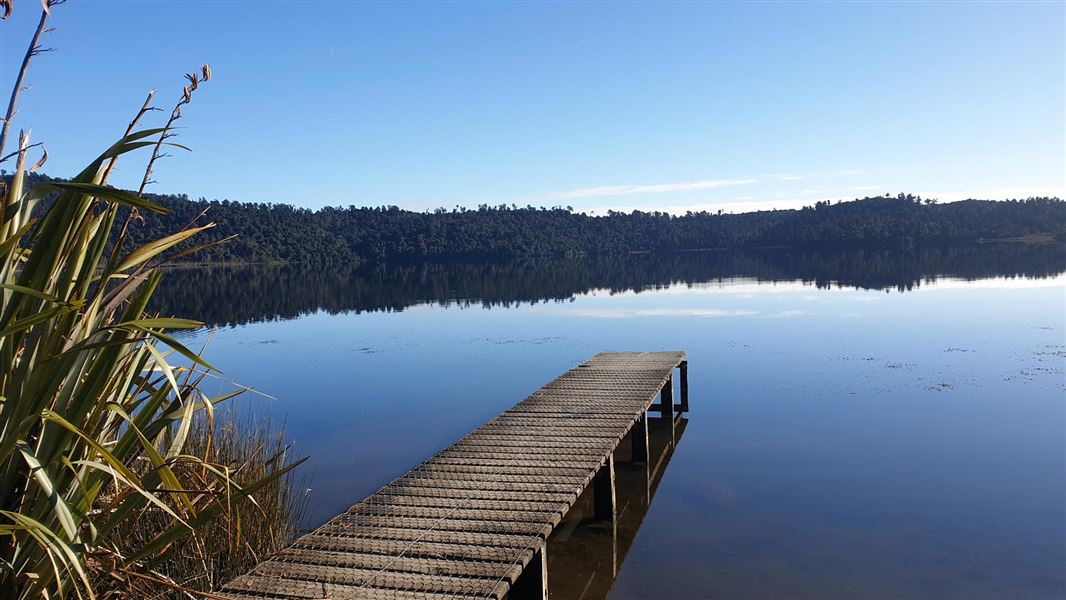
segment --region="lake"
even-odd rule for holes
[[[766,250],[482,264],[369,265],[318,267],[268,266],[178,270],[168,274],[159,293],[160,310],[209,322],[210,329],[185,335],[194,344],[210,339],[206,355],[227,377],[277,398],[247,396],[240,401],[281,420],[312,475],[308,525],[320,524],[600,350],[683,350],[688,352],[691,408],[673,447],[658,424],[660,469],[652,479],[620,469],[620,504],[629,507],[613,533],[579,520],[564,527],[548,565],[553,598],[856,598],[1060,598],[1066,591],[1066,254],[1055,246],[987,245],[979,247],[899,252]]]

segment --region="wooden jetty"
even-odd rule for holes
[[[628,434],[634,463],[648,461],[648,409],[669,418],[688,409],[687,363],[684,352],[602,352],[550,382],[524,400],[317,529],[295,541],[293,545],[224,586],[222,596],[237,599],[363,599],[434,600],[481,599],[547,599],[546,540],[588,486],[592,485],[595,518],[614,519],[616,511],[614,451]],[[673,403],[673,369],[680,370],[680,404]]]

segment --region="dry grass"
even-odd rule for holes
[[[306,479],[296,479],[292,470],[276,478],[275,474],[294,462],[293,448],[284,442],[284,428],[276,425],[269,417],[255,416],[246,410],[234,409],[216,415],[213,426],[204,417],[195,422],[186,443],[187,452],[211,464],[230,470],[237,482],[269,479],[271,483],[255,493],[253,502],[248,502],[198,528],[195,534],[178,543],[162,560],[148,566],[157,576],[157,580],[111,573],[101,569],[93,584],[100,598],[189,598],[187,591],[212,591],[228,580],[247,571],[263,559],[286,546],[295,537],[304,518],[308,497]],[[159,510],[149,509],[129,519],[112,539],[120,553],[139,547],[171,525],[168,515]],[[193,470],[185,473],[189,480],[182,483],[187,490],[210,484]]]

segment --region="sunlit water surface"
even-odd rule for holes
[[[906,291],[833,286],[830,278],[770,280],[741,276],[643,286],[625,291],[586,289],[489,307],[443,297],[390,311],[322,310],[310,303],[291,318],[224,327],[211,334],[208,356],[228,377],[276,397],[244,399],[280,419],[313,473],[309,525],[320,524],[599,350],[685,350],[690,364],[691,414],[683,438],[674,452],[617,574],[597,593],[615,598],[856,598],[964,597],[1055,598],[1066,592],[1066,347],[1066,280],[1061,274],[1038,278],[1001,275],[969,281],[930,274]],[[566,579],[567,560],[549,563],[550,575]],[[553,597],[576,597],[581,586],[553,589]]]

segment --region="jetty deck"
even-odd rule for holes
[[[415,599],[426,600],[547,598],[547,538],[590,484],[593,488],[595,518],[615,519],[614,451],[628,434],[634,463],[648,461],[648,409],[656,410],[666,418],[687,410],[687,363],[683,352],[615,352],[598,354],[542,387],[524,400],[317,529],[295,541],[290,547],[224,586],[222,595],[233,599]],[[673,401],[673,369],[680,369],[680,404]]]

